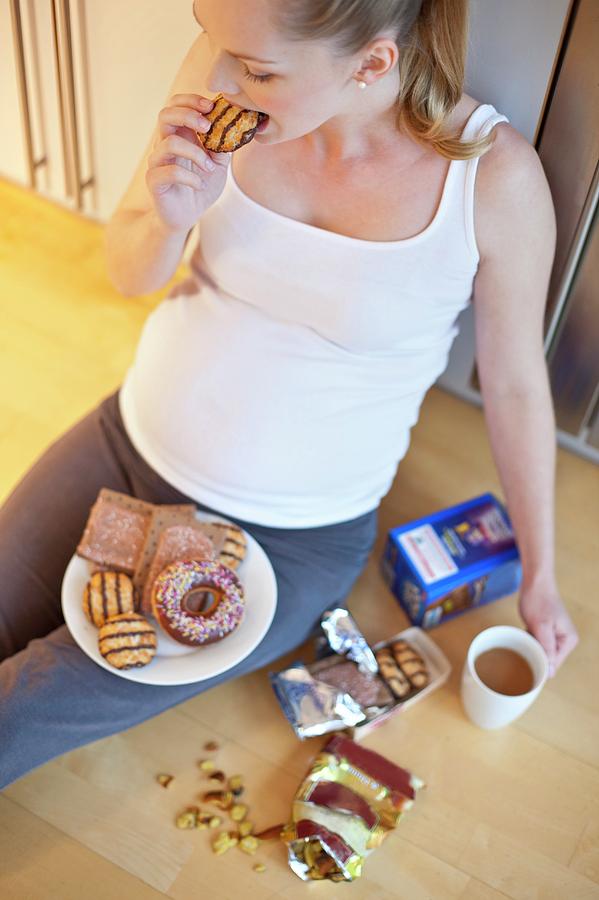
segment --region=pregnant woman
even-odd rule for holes
[[[199,222],[199,240],[191,261],[191,273],[148,318],[124,386],[50,448],[12,493],[0,515],[0,787],[69,749],[130,727],[221,682],[271,662],[306,639],[325,608],[343,603],[368,559],[376,534],[378,506],[391,485],[425,394],[445,367],[461,309],[474,302],[478,367],[491,445],[516,531],[524,567],[520,609],[525,624],[543,645],[555,669],[578,639],[555,584],[553,553],[554,423],[543,350],[542,319],[555,242],[554,212],[547,183],[535,151],[494,107],[462,93],[467,33],[467,0],[195,0],[193,11],[201,30],[180,67],[142,161],[105,230],[109,277],[126,298],[160,290],[178,269],[191,229]],[[221,513],[252,534],[270,556],[277,578],[278,606],[272,626],[255,651],[233,669],[206,682],[157,688],[119,678],[93,663],[75,644],[61,618],[61,579],[101,486],[157,503],[195,502],[200,510]],[[211,128],[207,118],[217,92],[232,104],[264,114],[254,140],[232,154],[205,149],[197,136]]]

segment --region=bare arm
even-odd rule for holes
[[[105,231],[105,255],[108,275],[112,283],[124,296],[131,297],[151,293],[162,288],[174,275],[181,261],[190,232],[175,232],[166,230],[152,209],[143,212],[125,210],[114,215]]]
[[[577,642],[577,635],[561,600],[555,579],[554,553],[555,420],[543,348],[543,317],[555,246],[555,216],[549,188],[539,159],[533,148],[509,125],[497,128],[496,145],[480,163],[476,206],[477,236],[481,257],[474,290],[477,360],[490,443],[517,537],[524,574],[519,609],[529,629],[542,643],[555,670]]]
[[[198,128],[203,129],[200,115],[213,107],[199,98],[205,93],[205,77],[210,61],[209,47],[204,34],[200,34],[191,46],[178,71],[168,94],[167,107],[159,111],[157,123],[135,172],[105,230],[105,251],[108,274],[115,287],[128,297],[149,293],[162,288],[174,274],[181,260],[189,234],[205,208],[213,203],[222,189],[229,154],[208,154],[214,169],[206,171],[207,154],[199,145],[195,133]]]

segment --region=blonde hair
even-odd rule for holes
[[[329,42],[333,53],[339,57],[356,53],[383,31],[393,31],[400,52],[399,65],[400,91],[397,100],[397,125],[420,144],[432,147],[441,155],[449,159],[467,159],[482,155],[490,148],[494,139],[492,133],[477,140],[461,141],[459,132],[448,130],[447,119],[462,96],[468,39],[468,0],[275,0],[271,0],[271,16],[273,24],[289,41],[318,40]]]

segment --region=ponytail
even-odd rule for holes
[[[447,133],[446,120],[462,96],[468,41],[468,0],[423,0],[420,12],[401,50],[399,65],[400,91],[398,98],[398,124],[421,144],[433,146],[438,153],[449,159],[467,159],[481,155],[488,150],[494,140],[491,134],[474,141],[461,141],[459,133]]]
[[[462,96],[468,39],[468,0],[273,0],[271,7],[271,22],[289,40],[317,40],[330,41],[334,52],[351,55],[356,53],[381,32],[394,31],[400,54],[399,67],[400,91],[397,100],[397,126],[416,141],[428,147],[432,146],[440,155],[450,159],[467,159],[482,155],[495,140],[492,133],[478,140],[461,141],[459,132],[447,130],[447,120]]]

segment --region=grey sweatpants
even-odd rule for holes
[[[64,623],[60,605],[61,584],[65,568],[77,545],[91,507],[101,486],[108,487],[156,503],[193,502],[165,482],[144,462],[129,441],[119,414],[117,395],[111,396],[46,451],[0,509],[0,789],[36,767],[74,748],[131,727],[222,682],[267,665],[303,642],[310,634],[325,608],[343,603],[366,563],[377,533],[377,509],[346,522],[316,528],[278,529],[231,518],[250,533],[265,550],[275,571],[278,591],[277,609],[271,627],[258,647],[238,665],[213,679],[180,686],[153,686],[126,680],[96,665],[75,643]],[[199,504],[200,509],[217,512]]]

